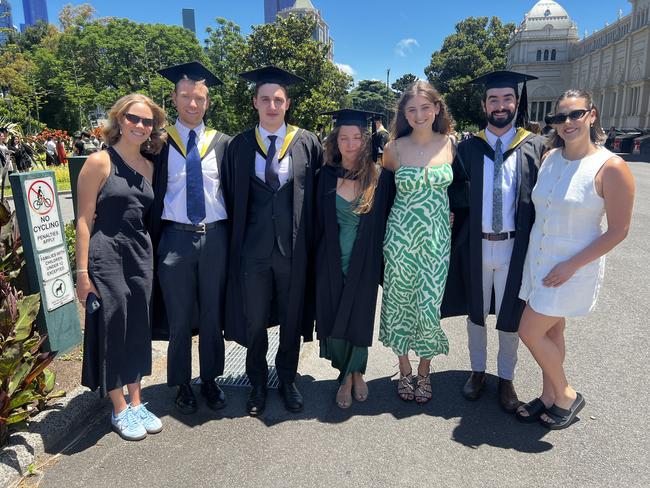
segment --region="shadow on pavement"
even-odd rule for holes
[[[377,378],[368,382],[370,397],[365,403],[355,402],[349,410],[341,410],[335,405],[334,398],[339,384],[334,380],[316,380],[310,376],[301,376],[297,383],[305,399],[305,410],[293,415],[285,410],[278,390],[269,390],[266,410],[262,416],[250,421],[259,421],[269,428],[287,422],[314,420],[331,424],[339,424],[361,416],[371,417],[389,414],[398,420],[421,416],[438,417],[445,420],[460,419],[453,431],[452,440],[471,448],[487,445],[529,453],[543,452],[552,449],[553,445],[541,439],[548,431],[537,424],[523,424],[500,409],[496,392],[496,377],[489,376],[483,396],[475,402],[465,401],[460,392],[468,372],[455,370],[433,373],[431,379],[434,399],[422,407],[413,402],[404,402],[396,395],[396,378],[388,377]],[[193,386],[199,406],[197,413],[190,415],[180,414],[174,407],[175,390],[162,383],[144,388],[142,394],[148,408],[163,420],[172,418],[187,427],[194,428],[213,421],[242,418],[247,418],[246,405],[249,388],[223,387],[227,397],[227,407],[215,412],[206,407],[200,394],[198,386]],[[101,409],[88,422],[83,432],[77,434],[78,440],[66,450],[66,454],[81,452],[95,445],[111,432],[109,417],[111,404],[106,400]],[[70,444],[73,437],[69,436],[66,440],[57,446],[59,450]]]

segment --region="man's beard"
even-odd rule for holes
[[[499,128],[503,128],[509,125],[513,121],[515,113],[508,110],[504,110],[496,113],[496,111],[491,113],[487,116],[487,121],[495,127]],[[504,119],[498,119],[493,116],[497,113],[502,113],[503,111],[509,115]]]

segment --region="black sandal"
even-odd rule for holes
[[[531,401],[520,406],[517,410],[515,414],[516,418],[520,421],[524,423],[532,423],[538,421],[541,415],[547,412],[547,408],[543,402],[540,398],[536,398]],[[522,415],[519,410],[523,408],[528,415]]]
[[[547,421],[540,417],[539,422],[544,426],[551,430],[560,430],[568,427],[572,424],[580,410],[584,407],[586,403],[583,397],[579,392],[577,396],[569,410],[561,408],[554,404],[545,412],[552,422]]]

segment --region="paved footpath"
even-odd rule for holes
[[[565,431],[549,432],[537,425],[523,425],[497,408],[496,377],[491,377],[484,397],[470,404],[459,394],[468,370],[464,319],[452,319],[442,322],[451,342],[450,356],[434,359],[432,380],[434,399],[424,407],[400,401],[395,392],[396,358],[379,343],[371,349],[368,375],[371,396],[365,404],[356,403],[347,411],[338,410],[333,401],[337,386],[334,371],[318,357],[316,344],[307,344],[303,350],[299,383],[306,400],[305,412],[294,416],[284,411],[277,393],[271,392],[267,411],[261,420],[245,416],[246,388],[226,387],[229,405],[217,416],[202,404],[197,415],[186,417],[174,412],[173,393],[165,385],[165,358],[156,361],[154,375],[146,380],[144,395],[152,411],[159,413],[164,423],[164,432],[137,443],[124,442],[109,429],[107,404],[83,431],[71,433],[61,446],[72,443],[58,459],[45,467],[41,487],[135,486],[154,487],[201,486],[250,487],[375,486],[552,487],[650,487],[648,468],[650,441],[647,419],[650,288],[647,237],[650,233],[650,164],[633,163],[638,195],[632,231],[624,244],[609,256],[604,287],[596,310],[587,318],[568,321],[566,370],[571,381],[588,401],[577,423]],[[522,344],[516,384],[521,398],[528,401],[540,392],[540,373],[526,348]],[[491,332],[489,372],[495,372],[496,334]]]

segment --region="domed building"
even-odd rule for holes
[[[543,124],[544,116],[553,110],[553,103],[561,93],[570,88],[582,88],[592,92],[596,106],[600,109],[603,126],[650,128],[650,122],[650,0],[629,0],[633,6],[632,13],[626,16],[618,15],[618,19],[602,29],[580,39],[577,26],[568,13],[558,2],[551,0],[539,0],[526,15],[509,41],[508,50],[508,69],[536,76],[540,79],[529,83],[529,108],[532,120]]]

